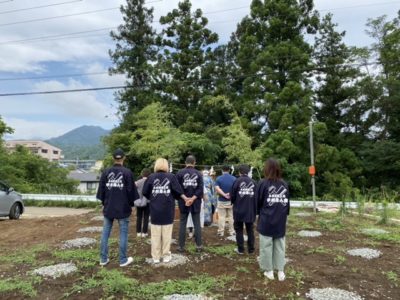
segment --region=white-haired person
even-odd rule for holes
[[[170,249],[175,211],[175,199],[181,198],[186,201],[188,200],[185,196],[181,187],[175,175],[169,172],[168,173],[169,168],[168,161],[162,157],[156,160],[154,168],[154,173],[149,176],[144,184],[142,192],[145,197],[150,200],[151,238],[151,253],[154,263],[160,263],[161,258],[165,262],[171,262],[171,254]]]

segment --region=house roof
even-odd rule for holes
[[[80,170],[74,170],[69,173],[68,178],[69,178],[80,181],[81,182],[99,182],[100,176],[98,173],[92,172],[87,172]]]

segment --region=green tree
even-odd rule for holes
[[[152,26],[153,18],[153,8],[147,8],[145,5],[145,0],[128,0],[125,6],[121,6],[121,11],[123,18],[124,24],[119,26],[117,31],[112,31],[111,36],[116,43],[115,50],[110,50],[109,53],[114,65],[110,70],[110,74],[123,74],[128,78],[126,83],[128,87],[116,94],[118,100],[120,105],[119,109],[122,116],[122,122],[121,127],[131,123],[129,119],[132,115],[140,110],[153,101],[156,96],[151,89],[154,82],[154,68],[152,66],[156,59],[157,49],[155,42],[156,33]]]
[[[172,115],[172,122],[179,127],[187,123],[195,123],[202,119],[198,110],[201,98],[210,93],[208,89],[210,77],[210,69],[209,65],[213,63],[213,52],[211,46],[218,41],[218,35],[207,28],[208,19],[204,17],[201,9],[192,10],[192,5],[189,0],[185,0],[178,3],[178,8],[174,9],[165,16],[160,18],[160,23],[165,26],[161,34],[158,39],[158,44],[163,51],[158,55],[158,63],[157,67],[159,72],[158,81],[163,98],[162,102],[166,104],[168,109]],[[188,124],[186,130],[201,131],[198,125]],[[194,118],[188,119],[189,114]]]

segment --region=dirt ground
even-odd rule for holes
[[[310,288],[334,287],[358,293],[365,299],[400,299],[400,280],[389,280],[387,275],[390,271],[400,276],[400,241],[377,241],[359,232],[359,223],[364,227],[376,227],[370,221],[349,217],[345,220],[345,227],[333,228],[324,215],[316,217],[298,217],[291,215],[286,239],[287,245],[287,256],[290,260],[286,267],[287,279],[283,282],[266,280],[260,271],[256,260],[258,253],[241,255],[219,255],[211,253],[206,259],[196,262],[197,253],[187,253],[191,263],[170,269],[161,267],[153,268],[144,262],[137,266],[124,269],[125,275],[145,283],[152,282],[159,282],[169,279],[183,279],[201,273],[209,274],[214,277],[222,275],[231,275],[236,278],[223,290],[217,288],[211,292],[219,295],[223,299],[305,299]],[[57,249],[63,241],[85,236],[99,239],[100,233],[76,233],[79,228],[90,226],[101,226],[102,222],[90,220],[99,213],[90,212],[83,215],[74,215],[65,217],[24,219],[15,221],[4,219],[0,220],[0,255],[6,255],[39,245],[46,245],[49,250],[40,254],[36,259],[46,261],[55,260],[51,252]],[[97,266],[84,269],[74,274],[59,278],[46,280],[36,286],[38,299],[61,299],[79,278],[90,276],[99,271],[101,267]],[[150,257],[150,245],[142,238],[136,238],[135,216],[132,215],[130,224],[129,247],[128,251],[131,256]],[[28,263],[0,263],[0,280],[17,277],[23,278],[34,267]],[[233,244],[233,242],[217,237],[217,227],[206,227],[203,231],[204,245],[216,247]],[[369,260],[347,255],[345,250],[365,247],[380,250],[383,254],[380,258]],[[74,294],[70,299],[98,299],[103,297],[102,289],[93,289],[80,294]],[[315,238],[304,238],[297,235],[298,230],[320,230],[323,236]],[[18,290],[0,294],[0,299],[27,299]],[[117,257],[111,257],[113,261],[105,268],[110,269],[119,269]],[[175,222],[173,238],[177,239],[179,222]],[[114,226],[112,237],[117,238],[118,226]],[[187,245],[193,245],[194,241],[187,239]],[[176,245],[172,245],[172,252],[176,253]],[[121,299],[122,295],[115,295],[115,299]],[[54,261],[59,264],[64,261]]]

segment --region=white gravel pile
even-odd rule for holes
[[[63,264],[59,264],[40,268],[32,271],[33,274],[45,277],[49,277],[54,279],[77,271],[78,270],[76,266],[72,263],[61,263]]]
[[[302,237],[318,237],[322,235],[321,232],[317,231],[312,231],[302,230],[298,232],[298,235]]]
[[[366,228],[361,230],[363,232],[361,233],[372,235],[379,235],[388,233],[389,232],[383,229],[375,228]]]
[[[302,217],[308,217],[312,216],[312,214],[308,212],[299,212],[295,214],[295,216]]]
[[[170,262],[166,263],[162,262],[162,259],[160,263],[156,264],[154,263],[152,258],[146,258],[146,263],[147,263],[155,267],[163,267],[172,268],[179,265],[183,265],[190,261],[189,260],[186,256],[185,256],[178,254],[172,254],[172,258]]]
[[[96,239],[84,237],[83,238],[79,238],[71,240],[68,240],[63,243],[61,247],[63,249],[79,248],[95,244],[97,241]]]
[[[348,254],[352,256],[359,256],[363,258],[370,259],[378,258],[382,253],[378,250],[376,250],[368,248],[359,248],[357,249],[352,249],[347,251]]]
[[[236,235],[231,235],[226,238],[226,239],[231,241],[236,242]],[[244,241],[247,242],[248,238],[248,236],[246,235],[244,235]]]
[[[190,295],[173,294],[174,295],[165,296],[161,299],[166,300],[211,300],[214,298],[207,297],[202,295],[198,295],[188,294]]]
[[[308,294],[307,292],[305,296],[313,300],[363,300],[363,298],[357,294],[355,293],[344,290],[333,288],[321,288],[323,289],[311,288]]]
[[[92,218],[91,221],[104,221],[104,216],[96,216]]]
[[[93,233],[98,232],[102,232],[103,228],[103,227],[98,226],[95,226],[91,227],[85,227],[78,230],[79,233],[84,233],[88,232]]]

